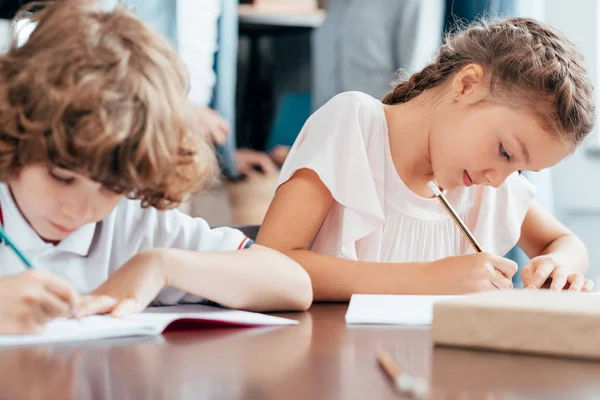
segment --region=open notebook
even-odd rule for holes
[[[248,327],[261,326],[296,325],[298,321],[263,314],[199,305],[183,305],[179,306],[149,308],[143,313],[120,319],[107,316],[92,316],[83,318],[79,321],[68,319],[58,319],[48,324],[44,332],[40,334],[24,335],[0,335],[0,346],[13,346],[82,341],[119,337],[159,335],[171,328],[230,326]]]
[[[353,294],[345,318],[347,324],[375,324],[398,325],[431,325],[433,316],[433,306],[435,302],[456,298],[457,296],[408,295],[379,295]]]

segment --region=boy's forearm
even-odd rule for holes
[[[552,255],[559,265],[567,269],[573,273],[585,273],[587,270],[589,262],[587,249],[581,240],[574,235],[566,235],[558,238],[545,248],[540,255]]]
[[[228,307],[256,311],[297,310],[307,310],[312,302],[312,290],[309,276],[300,265],[282,254],[258,245],[254,245],[249,249],[240,251],[220,252],[207,252],[203,253],[185,250],[169,249],[164,251],[164,264],[167,285],[201,296]]]

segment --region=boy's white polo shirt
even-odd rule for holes
[[[6,184],[0,183],[0,204],[5,232],[29,257],[38,269],[48,271],[61,277],[73,285],[75,289],[82,293],[89,293],[106,281],[111,274],[138,252],[153,248],[178,248],[202,252],[233,251],[246,247],[250,241],[242,232],[231,228],[221,228],[211,229],[204,219],[191,217],[176,210],[160,211],[153,208],[142,209],[139,201],[123,199],[104,221],[83,226],[55,246],[44,242],[27,222],[18,209]],[[5,276],[22,272],[26,269],[23,264],[6,244],[0,243],[0,275]],[[175,304],[181,302],[201,302],[205,299],[174,288],[165,288],[158,294],[155,304]]]

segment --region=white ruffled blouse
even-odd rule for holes
[[[281,171],[279,185],[289,180],[297,170],[307,168],[316,172],[335,200],[314,240],[311,249],[322,254],[348,259],[378,262],[424,262],[474,251],[436,198],[424,198],[414,193],[403,183],[394,166],[390,151],[387,127],[383,104],[369,95],[358,92],[346,92],[336,96],[312,115],[304,125]],[[518,241],[522,223],[534,197],[535,189],[525,178],[515,172],[498,189],[488,186],[463,187],[445,192],[445,196],[477,239],[485,252],[504,256]]]

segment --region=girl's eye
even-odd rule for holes
[[[504,158],[508,161],[512,160],[511,159],[511,157],[506,151],[502,144],[500,144],[499,148],[499,152],[500,156]]]

